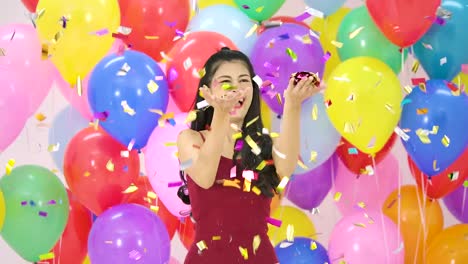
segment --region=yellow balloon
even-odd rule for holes
[[[236,5],[233,0],[198,0],[198,7],[201,9],[205,8],[209,6],[221,4],[229,5],[235,7],[236,7]]]
[[[324,19],[318,17],[314,18],[310,25],[311,29],[315,31],[320,33],[320,42],[325,52],[327,51],[330,52],[331,56],[327,61],[325,65],[325,69],[323,78],[326,82],[332,72],[341,62],[338,53],[337,48],[332,42],[336,40],[338,31],[342,21],[344,17],[348,14],[351,9],[346,7],[342,7],[335,13],[329,16]]]
[[[263,124],[264,127],[271,131],[272,115],[272,113],[270,109],[266,103],[262,100],[261,101],[261,117]]]
[[[3,193],[0,189],[0,230],[1,232],[4,223],[5,215],[5,203]]]
[[[82,264],[91,264],[89,257],[90,256],[86,256],[86,257]]]
[[[468,93],[468,74],[461,73],[455,77],[452,82],[458,86],[458,87],[462,87],[463,84],[465,88],[465,92]]]
[[[459,224],[449,227],[441,232],[434,238],[430,241],[430,245],[427,251],[426,260],[426,264],[440,264],[463,263],[468,260],[468,241],[466,237],[468,233],[468,224]]]
[[[381,150],[392,134],[399,120],[401,111],[401,103],[403,96],[399,80],[392,69],[378,59],[367,57],[357,57],[342,62],[333,72],[328,81],[325,91],[325,101],[328,105],[327,112],[331,122],[340,134],[347,140],[363,152],[369,154],[374,154]]]
[[[269,227],[268,235],[272,244],[277,245],[284,240],[289,238],[287,233],[288,231],[288,226],[293,226],[289,228],[289,230],[292,230],[292,237],[306,237],[316,239],[316,233],[315,228],[313,224],[309,218],[304,212],[297,208],[290,206],[280,206],[272,213],[271,217],[282,222],[281,226],[278,227],[271,225]]]
[[[43,14],[36,21],[38,33],[44,45],[48,46],[48,53],[52,61],[58,69],[64,79],[72,86],[76,85],[79,76],[82,80],[106,54],[110,49],[114,41],[111,33],[115,33],[120,25],[120,11],[118,0],[69,0],[65,1],[61,0],[39,0],[36,11]]]

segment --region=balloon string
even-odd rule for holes
[[[401,175],[401,168],[398,163],[398,194],[397,198],[398,206],[397,210],[398,210],[397,220],[398,236],[398,240],[396,241],[400,241],[401,237],[401,197],[402,180]],[[405,246],[403,243],[403,247]]]
[[[465,186],[463,192],[462,209],[461,214],[464,215],[465,204],[466,194],[467,189]]]
[[[385,248],[386,259],[386,263],[390,263],[389,258],[390,260],[389,251],[389,246],[388,244],[386,231],[385,222],[384,216],[382,210],[381,211],[380,216],[380,220],[382,224],[383,230],[383,236]],[[373,155],[371,156],[373,169],[374,171],[374,175],[377,187],[377,190],[380,190],[379,177],[378,171],[375,160],[375,155]]]
[[[418,257],[418,252],[420,244],[421,238],[420,239],[421,233],[422,231],[423,233],[423,239],[425,239],[425,218],[423,208],[422,209],[423,205],[422,199],[425,199],[425,197],[420,197],[420,193],[419,193],[418,189],[416,189],[416,193],[418,204],[421,221],[422,226],[422,230],[421,228],[419,228],[418,233],[417,240],[413,262],[415,264],[417,263]],[[421,171],[420,177],[421,175],[421,182],[424,182],[424,175]],[[425,201],[424,203],[424,208],[425,206]],[[424,193],[421,194],[424,195]]]

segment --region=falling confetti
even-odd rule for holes
[[[36,120],[38,120],[40,122],[44,121],[46,118],[46,116],[45,115],[41,113],[37,113],[35,116]]]
[[[441,141],[444,146],[445,147],[449,147],[450,141],[449,137],[445,135],[444,136],[441,140]]]
[[[338,202],[340,199],[342,195],[341,192],[336,192],[334,196],[334,200]]]
[[[287,48],[286,51],[286,52],[291,59],[295,62],[297,59],[297,55],[291,48]]]
[[[280,220],[269,217],[266,218],[267,223],[271,224],[272,225],[277,227],[281,227],[282,223],[282,221]]]
[[[343,43],[341,42],[335,41],[337,40],[333,40],[332,39],[331,44],[337,48],[341,48],[343,47]]]
[[[261,239],[259,235],[255,235],[257,236],[254,236],[252,245],[253,249],[253,254],[256,254],[256,252],[258,249],[260,245],[261,241]]]
[[[41,261],[46,260],[54,259],[55,257],[55,256],[54,252],[50,252],[45,254],[39,255],[39,258]]]
[[[106,165],[106,169],[109,171],[113,172],[114,170],[115,165],[113,164],[112,160],[109,160]]]
[[[130,115],[131,116],[135,115],[136,114],[135,110],[130,107],[127,102],[127,100],[126,102],[125,100],[121,102],[121,106],[123,107],[124,112]]]
[[[364,29],[363,25],[362,27],[360,27],[349,34],[349,39],[353,39]]]
[[[244,260],[248,260],[248,251],[247,249],[240,246],[239,245],[239,250],[241,255],[243,256]]]
[[[6,175],[9,175],[11,172],[16,162],[14,159],[9,159],[6,165]]]

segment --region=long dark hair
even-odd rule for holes
[[[272,139],[268,133],[263,133],[263,125],[261,117],[261,107],[260,90],[258,84],[252,80],[253,90],[253,95],[251,104],[246,114],[242,127],[242,138],[236,140],[233,158],[234,164],[242,170],[250,170],[257,173],[257,180],[252,181],[252,185],[260,189],[262,194],[268,197],[273,197],[276,192],[276,188],[280,181],[274,164],[272,160],[272,148],[273,144]],[[231,50],[228,48],[223,48],[211,56],[207,61],[204,68],[206,73],[200,80],[198,88],[204,85],[210,87],[213,76],[223,62],[239,61],[245,64],[252,79],[255,75],[253,67],[248,57],[240,51]],[[196,118],[191,124],[191,129],[197,131],[202,131],[208,129],[213,118],[214,110],[211,106],[198,110],[197,103],[205,100],[198,92],[194,104],[194,110],[196,110]],[[260,154],[256,155],[245,140],[248,136],[251,138],[261,150]],[[188,197],[182,198],[180,194],[179,196],[185,203],[189,203]]]

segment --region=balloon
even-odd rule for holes
[[[389,40],[400,47],[407,47],[417,42],[429,29],[434,22],[437,9],[440,6],[441,0],[415,0],[411,1],[401,0],[369,0],[365,2],[371,16],[375,23]]]
[[[345,0],[325,0],[327,1],[319,0],[304,0],[304,1],[307,6],[319,11],[319,12],[323,13],[324,16],[328,16],[332,15],[337,11],[338,11],[341,6],[347,1]]]
[[[338,162],[337,157],[333,156],[319,166],[303,174],[294,174],[286,187],[285,193],[288,200],[300,208],[306,210],[311,210],[319,206],[326,197],[332,186],[332,177],[334,177]]]
[[[441,7],[451,13],[451,17],[445,20],[443,25],[433,23],[429,31],[421,38],[419,42],[414,45],[414,53],[417,58],[431,79],[436,79],[451,80],[460,72],[462,64],[468,64],[468,55],[465,51],[465,44],[468,40],[468,21],[466,18],[468,15],[468,7],[466,1],[462,0],[443,0]]]
[[[88,126],[89,126],[89,122],[75,109],[71,106],[68,106],[65,108],[56,115],[48,134],[49,140],[49,146],[55,146],[57,147],[54,151],[50,152],[56,166],[62,172],[64,165],[64,160],[65,150],[71,139],[80,131]]]
[[[111,33],[116,32],[120,24],[120,10],[117,0],[101,0],[96,2],[95,0],[70,0],[66,1],[58,0],[40,0],[37,7],[37,11],[45,10],[41,16],[36,22],[38,32],[43,42],[49,45],[47,50],[51,59],[65,80],[72,87],[78,84],[78,77],[84,78],[110,49],[114,40]]]
[[[29,111],[23,104],[19,103],[27,100],[25,93],[21,89],[21,80],[23,77],[21,74],[13,72],[8,68],[0,71],[0,86],[2,90],[0,94],[0,118],[3,122],[0,122],[0,130],[2,134],[0,137],[0,153],[4,151],[19,135],[23,129],[29,116]]]
[[[23,4],[27,9],[29,12],[34,13],[36,11],[36,7],[38,3],[39,0],[21,0]]]
[[[5,202],[2,190],[0,188],[0,233],[2,230],[5,218]]]
[[[397,134],[393,133],[382,149],[373,156],[362,152],[350,143],[344,138],[342,138],[342,143],[337,148],[336,152],[340,159],[348,170],[356,174],[362,174],[366,172],[366,166],[373,166],[375,162],[375,164],[379,164],[388,154],[392,150],[397,138]]]
[[[234,0],[198,0],[197,2],[199,10],[200,9],[202,9],[206,8],[210,6],[222,4],[231,6],[236,7]]]
[[[384,146],[391,136],[399,120],[401,111],[402,92],[399,80],[393,71],[386,65],[382,62],[374,58],[366,57],[359,57],[350,59],[340,64],[333,72],[327,83],[327,87],[325,91],[325,102],[327,102],[327,113],[332,123],[344,138],[363,152],[369,154],[374,154],[380,151]]]
[[[297,165],[294,174],[303,174],[316,168],[317,168],[329,159],[333,154],[340,141],[341,137],[331,123],[326,113],[323,94],[317,94],[304,102],[301,111],[300,135],[301,145],[301,154],[302,162],[305,166]]]
[[[283,16],[276,16],[269,19],[257,29],[257,34],[261,34],[267,29],[268,29],[267,25],[270,23],[277,22],[281,23],[281,25],[285,23],[290,24],[294,24],[303,26],[308,29],[309,29],[309,26],[305,23],[303,21],[299,21],[294,18],[295,17]]]
[[[150,210],[140,205],[132,204],[123,204],[110,208],[98,217],[91,230],[88,241],[88,245],[89,255],[91,263],[122,263],[163,264],[168,262],[170,258],[170,240],[163,222]]]
[[[234,44],[227,38],[220,34],[213,32],[195,32],[186,36],[186,38],[179,40],[169,53],[169,58],[171,58],[167,63],[167,75],[172,98],[178,107],[183,112],[189,112],[193,107],[198,90],[198,86],[200,77],[198,73],[203,69],[205,63],[209,57],[218,51],[223,47],[228,47],[232,49],[237,50]],[[191,64],[187,64],[188,59],[190,59]]]
[[[468,86],[468,74],[461,72],[460,74],[455,77],[452,81],[454,83],[461,89],[466,89]]]
[[[134,184],[136,190],[132,190],[125,195],[124,203],[130,203],[139,204],[144,206],[149,209],[153,210],[164,223],[168,232],[170,239],[172,239],[179,225],[179,219],[171,214],[164,204],[159,200],[157,196],[154,192],[150,184],[148,177],[140,176]]]
[[[330,261],[328,256],[327,251],[320,243],[309,238],[295,237],[293,241],[282,241],[279,245],[275,247],[275,251],[279,260],[279,263],[284,264],[299,264],[322,263],[329,263]]]
[[[283,24],[282,26],[274,27],[267,30],[260,35],[252,51],[251,61],[258,76],[264,81],[269,81],[273,84],[262,88],[262,95],[263,99],[269,106],[272,111],[278,114],[282,114],[283,106],[278,100],[276,94],[280,94],[283,103],[284,101],[283,92],[287,87],[291,74],[295,72],[308,71],[318,73],[321,77],[324,69],[323,52],[321,45],[314,36],[311,35],[308,29],[296,24]]]
[[[46,168],[35,165],[22,165],[14,168],[9,175],[5,175],[0,178],[0,188],[3,192],[6,208],[4,225],[0,234],[7,243],[13,249],[24,259],[29,262],[35,262],[40,260],[40,256],[47,253],[55,245],[65,228],[69,214],[69,202],[65,188],[61,181],[56,175]]]
[[[161,112],[165,112],[168,104],[168,88],[167,81],[163,72],[155,61],[146,55],[136,51],[127,50],[122,54],[113,54],[106,57],[94,68],[89,81],[89,103],[94,114],[99,114],[106,113],[106,119],[99,124],[117,140],[124,145],[132,144],[135,148],[139,150],[145,146],[151,133],[157,125]],[[129,69],[123,70],[124,65],[128,65]]]
[[[100,128],[89,127],[82,130],[74,136],[66,148],[64,160],[64,173],[65,179],[70,189],[77,199],[93,213],[99,215],[105,210],[112,206],[122,203],[124,196],[123,192],[137,179],[139,172],[140,166],[138,154],[135,150],[127,151],[127,148],[119,143]]]
[[[273,210],[271,217],[274,219],[282,221],[281,225],[280,227],[269,225],[268,235],[273,245],[278,245],[281,241],[286,240],[288,236],[287,231],[289,225],[293,226],[294,230],[294,237],[305,237],[309,238],[316,239],[316,233],[315,228],[313,224],[307,215],[301,210],[291,206],[279,206],[274,212]]]
[[[450,213],[459,221],[463,223],[468,223],[468,210],[467,187],[463,185],[460,186],[443,198],[444,203]]]
[[[91,229],[93,223],[92,221],[91,212],[78,201],[68,189],[67,191],[69,202],[69,218],[67,224],[63,233],[53,249],[54,255],[53,259],[43,261],[41,262],[52,264],[58,263],[77,264],[82,264],[87,255],[87,247],[88,235]]]
[[[395,45],[386,38],[375,25],[370,16],[365,6],[361,6],[348,13],[343,20],[337,34],[337,41],[343,45],[338,51],[339,56],[342,61],[352,58],[362,56],[372,57],[380,60],[390,67],[397,74],[399,73],[406,57],[399,51],[399,47]],[[357,36],[352,36],[354,34]]]
[[[427,199],[419,189],[413,185],[405,185],[392,192],[382,206],[383,213],[391,219],[394,223],[398,225],[403,237],[404,245],[404,249],[405,263],[425,263],[424,253],[428,246],[427,241],[429,241],[443,229],[443,217],[441,208],[438,201]]]
[[[465,113],[468,106],[468,97],[464,92],[459,95],[455,95],[451,92],[457,88],[454,84],[441,80],[430,80],[425,83],[423,90],[415,86],[411,93],[406,96],[402,104],[403,108],[401,116],[400,125],[401,129],[409,129],[408,133],[409,139],[401,141],[411,158],[416,164],[420,170],[429,176],[434,176],[444,170],[454,162],[463,152],[468,145],[468,134],[464,133],[465,129],[465,124],[468,124],[468,113]]]
[[[90,108],[88,100],[88,92],[89,74],[82,80],[82,90],[80,95],[76,89],[72,89],[63,79],[56,85],[61,93],[65,98],[82,116],[88,120],[94,120],[93,115]],[[121,50],[125,49],[124,43],[120,40],[116,39],[113,44],[108,54],[109,55],[113,53],[117,53]]]
[[[247,55],[251,55],[251,51],[257,39],[257,35],[253,33],[249,35],[249,32],[255,23],[249,19],[249,17],[240,10],[238,8],[226,5],[213,5],[202,10],[191,20],[187,31],[193,32],[204,31],[216,32],[225,36],[231,40],[239,49],[241,51]]]
[[[172,257],[171,256],[169,263],[170,264],[180,264],[180,263],[176,258]]]
[[[468,148],[466,148],[464,152],[459,156],[455,162],[451,164],[448,168],[432,177],[430,177],[419,170],[419,169],[413,160],[408,156],[408,163],[411,173],[417,184],[424,192],[427,196],[431,198],[438,199],[443,197],[452,192],[464,183],[465,180],[468,176],[468,163],[465,162],[468,158]]]
[[[259,22],[264,21],[268,19],[274,15],[281,7],[284,4],[285,0],[234,0],[234,1],[238,8],[246,14],[252,19]]]
[[[33,114],[37,110],[48,94],[52,86],[54,79],[60,78],[58,73],[53,64],[49,61],[42,59],[41,54],[42,47],[38,34],[33,26],[28,24],[11,24],[0,27],[0,47],[4,49],[5,56],[0,56],[0,67],[1,71],[8,70],[17,74],[21,77],[15,81],[18,90],[16,93],[23,93],[22,97],[15,97],[15,101],[25,103],[20,107],[27,108],[28,113],[28,117]],[[7,78],[13,81],[14,75],[9,74]],[[16,111],[14,115],[18,118]]]
[[[183,37],[183,33],[187,27],[190,15],[190,2],[186,0],[158,1],[136,0],[119,0],[122,12],[122,26],[128,27],[132,29],[131,33],[122,39],[135,50],[146,54],[159,62],[164,56],[163,54],[169,51],[175,43],[174,37]]]
[[[341,7],[338,11],[331,15],[324,18],[315,17],[310,25],[310,28],[315,31],[320,33],[320,42],[322,46],[324,51],[328,51],[330,54],[330,56],[326,62],[325,67],[323,78],[326,82],[328,80],[331,73],[341,62],[338,52],[338,50],[333,41],[336,41],[339,28],[344,18],[352,9],[345,7]]]
[[[181,218],[180,220],[180,224],[178,230],[179,238],[182,243],[187,250],[189,250],[195,239],[195,226],[193,222],[191,221],[190,217],[185,217],[187,218]]]
[[[441,232],[432,240],[427,252],[427,264],[441,264],[460,263],[464,263],[468,258],[468,251],[466,250],[468,247],[468,240],[466,239],[466,235],[468,231],[468,224],[458,224],[445,229]]]
[[[372,211],[379,211],[387,198],[399,185],[399,165],[398,161],[393,155],[389,154],[378,164],[373,169],[372,174],[368,174],[357,175],[347,169],[343,162],[340,162],[336,171],[336,177],[333,188],[335,192],[341,193],[341,197],[339,202],[335,203],[342,215],[346,216],[357,212]]]
[[[145,165],[149,180],[154,190],[162,202],[166,205],[168,209],[174,216],[181,217],[186,216],[186,212],[190,211],[190,206],[183,203],[177,195],[178,187],[169,187],[171,182],[177,182],[181,181],[179,172],[180,170],[180,166],[178,158],[176,154],[177,150],[177,146],[167,146],[167,142],[176,142],[179,133],[183,130],[189,128],[186,122],[187,114],[183,113],[175,116],[174,119],[175,125],[167,124],[162,127],[155,128],[149,139],[147,147],[145,151]]]
[[[366,211],[366,213],[362,212],[358,212],[344,217],[336,224],[330,236],[328,247],[328,253],[331,260],[332,264],[336,264],[344,262],[349,263],[384,263],[401,264],[405,263],[404,258],[403,244],[402,237],[398,228],[390,219],[379,212],[371,211]]]

